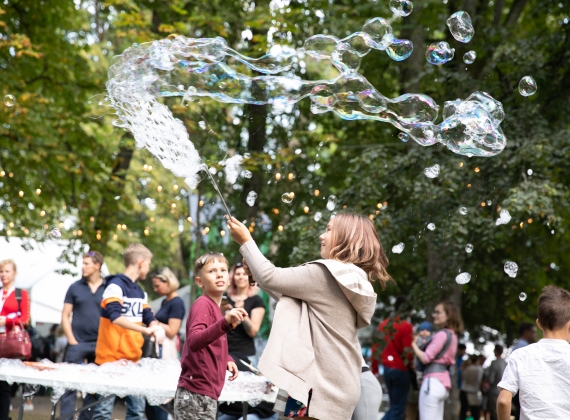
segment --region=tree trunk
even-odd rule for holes
[[[126,175],[130,165],[134,152],[134,140],[131,132],[126,132],[121,141],[120,148],[113,165],[109,180],[106,186],[95,221],[95,238],[90,237],[90,245],[96,249],[100,250],[104,253],[111,234],[112,228],[117,220],[117,215],[119,211],[119,204],[115,197],[120,196],[124,193]]]
[[[266,131],[267,105],[257,105],[249,104],[246,108],[249,123],[248,126],[249,137],[248,142],[248,152],[252,153],[263,152],[266,142]],[[240,195],[239,205],[249,220],[253,219],[257,216],[259,197],[253,206],[245,206],[246,198],[250,191],[255,191],[260,198],[262,192],[264,179],[262,169],[254,170],[251,178],[245,180],[243,189]]]

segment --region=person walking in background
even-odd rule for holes
[[[64,332],[61,326],[56,329],[56,338],[53,351],[56,364],[57,363],[62,363],[64,360],[65,353],[68,343],[67,337],[66,337]]]
[[[143,280],[149,272],[152,254],[143,244],[135,243],[128,246],[123,253],[125,268],[124,274],[118,274],[107,277],[105,290],[103,296],[96,350],[95,362],[99,365],[124,359],[136,362],[140,360],[142,353],[142,347],[144,340],[141,334],[152,335],[160,344],[166,334],[155,318],[148,304],[148,296],[137,283],[138,280]],[[126,401],[127,409],[126,420],[141,420],[144,412],[144,399],[139,397],[127,396]],[[93,416],[93,420],[107,420],[111,418],[115,398],[111,398],[97,405]]]
[[[462,365],[464,362],[464,357],[466,353],[466,345],[462,343],[460,343],[457,348],[456,359],[457,382],[457,384],[458,389],[461,389],[462,381]]]
[[[412,339],[413,341],[413,325],[406,320],[401,318],[400,313],[407,301],[405,297],[400,297],[395,300],[394,308],[396,315],[392,318],[386,318],[380,324],[378,328],[382,340],[386,344],[381,356],[381,361],[384,368],[384,381],[388,390],[390,406],[383,419],[388,420],[404,420],[410,387],[410,377],[409,370],[412,366],[413,362]],[[373,366],[373,371],[377,371],[377,361]]]
[[[458,306],[451,301],[445,301],[436,305],[432,314],[434,324],[441,330],[434,334],[432,339],[424,351],[419,348],[415,341],[412,341],[412,347],[419,360],[425,365],[423,379],[420,391],[419,403],[420,419],[425,420],[442,420],[444,412],[444,403],[452,386],[451,381],[450,366],[454,366],[456,362],[455,357],[458,344],[458,336],[463,330],[463,324]]]
[[[546,286],[538,300],[538,314],[537,325],[543,332],[544,338],[537,343],[530,344],[512,353],[509,357],[508,363],[498,387],[500,391],[497,404],[498,420],[509,420],[511,416],[512,397],[518,392],[520,396],[521,410],[521,417],[526,420],[559,419],[570,419],[570,406],[568,396],[568,389],[570,389],[570,345],[570,293],[563,289],[552,286]]]
[[[460,420],[466,420],[468,411],[470,412],[474,419],[479,420],[482,405],[481,394],[481,384],[484,372],[482,367],[483,359],[480,355],[472,355],[468,366],[464,369],[463,374],[462,385],[460,391],[461,408],[460,415]]]
[[[68,289],[64,301],[61,324],[62,329],[67,339],[68,346],[64,356],[64,362],[73,364],[94,363],[101,310],[101,303],[106,282],[100,277],[100,272],[104,259],[102,254],[96,251],[90,251],[82,256],[82,278],[74,283]],[[77,391],[68,389],[61,398],[60,412],[64,415],[73,412],[76,407]],[[93,410],[84,410],[79,413],[79,420],[90,420],[93,415]],[[97,396],[93,394],[86,394],[83,400],[83,406],[90,404],[97,400]],[[72,420],[70,416],[64,420]]]
[[[25,326],[29,324],[30,320],[30,299],[27,291],[15,288],[15,280],[17,273],[16,263],[12,260],[11,259],[0,261],[0,333],[5,333],[9,332],[16,326],[21,324]],[[10,396],[11,398],[10,385],[5,381],[0,381],[0,420],[8,420],[10,408]]]
[[[536,342],[537,335],[535,325],[531,323],[521,323],[519,326],[519,338],[515,343],[513,347],[512,352],[518,350]],[[520,420],[520,404],[518,392],[513,398],[514,414],[515,420]]]
[[[249,278],[243,267],[243,263],[240,262],[235,264],[230,273],[230,285],[227,296],[227,300],[231,307],[241,308],[245,309],[248,315],[241,324],[234,329],[228,332],[228,346],[230,354],[237,354],[246,356],[253,365],[257,367],[257,361],[255,344],[254,339],[260,329],[266,310],[263,300],[260,296],[256,294],[256,286],[249,286]]]
[[[176,340],[183,320],[185,315],[185,308],[183,300],[178,296],[177,291],[180,285],[178,280],[172,271],[168,268],[164,267],[154,274],[152,279],[153,289],[158,295],[167,297],[161,302],[161,307],[155,316],[159,323],[165,330],[166,337],[162,345],[162,359],[178,359],[178,352]]]
[[[504,349],[503,346],[497,344],[495,347],[494,352],[496,358],[491,364],[487,370],[486,378],[489,385],[489,393],[488,408],[490,412],[490,420],[498,420],[497,407],[497,401],[499,394],[497,386],[501,379],[505,370],[507,363],[502,357]]]
[[[178,335],[182,321],[185,315],[185,308],[184,303],[177,293],[180,284],[174,273],[169,268],[165,267],[156,272],[152,277],[152,283],[154,292],[161,296],[165,296],[165,298],[161,303],[161,307],[155,315],[160,325],[164,328],[166,336],[162,344],[162,359],[178,359],[178,347],[177,343]],[[147,400],[145,404],[145,413],[148,420],[167,420],[168,416],[168,412],[164,410],[159,406],[150,405]]]

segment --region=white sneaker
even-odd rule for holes
[[[34,405],[32,404],[24,404],[24,408],[23,406],[24,411],[33,411],[34,409]]]

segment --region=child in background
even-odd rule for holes
[[[210,252],[197,259],[195,266],[196,284],[203,290],[203,294],[193,303],[188,316],[186,330],[186,338],[181,359],[182,368],[174,403],[174,417],[178,420],[216,420],[217,402],[225,381],[226,369],[232,373],[230,380],[234,380],[238,374],[238,369],[234,361],[228,354],[226,334],[247,316],[247,312],[242,308],[234,308],[228,311],[222,316],[220,308],[222,297],[229,285],[228,262],[221,253]]]
[[[416,343],[420,349],[425,349],[432,335],[433,331],[433,326],[429,321],[424,321],[419,325]],[[422,372],[423,370],[423,365],[416,356],[415,359],[416,372],[418,383],[421,383]]]
[[[538,300],[538,314],[537,325],[543,332],[544,338],[538,342],[519,349],[511,354],[501,382],[496,385],[500,391],[497,406],[498,420],[510,420],[512,398],[518,392],[520,396],[521,412],[521,419],[570,419],[570,405],[568,401],[568,389],[570,389],[570,376],[567,374],[570,370],[570,295],[569,291],[553,286],[546,286]]]

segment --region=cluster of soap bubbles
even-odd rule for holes
[[[426,58],[429,63],[435,65],[442,65],[450,61],[454,58],[454,54],[455,50],[449,46],[448,42],[438,42],[430,45],[426,52]]]
[[[139,148],[146,148],[168,169],[176,175],[184,178],[191,187],[196,186],[201,160],[182,122],[173,116],[167,106],[158,101],[159,98],[177,96],[188,102],[204,96],[223,103],[291,105],[305,98],[311,98],[311,112],[316,114],[331,112],[346,120],[369,120],[389,122],[418,143],[425,146],[442,143],[455,153],[470,156],[491,156],[501,152],[506,142],[499,125],[502,120],[502,105],[484,92],[477,92],[466,99],[447,102],[444,111],[444,122],[435,124],[440,108],[431,97],[421,94],[405,94],[392,99],[384,96],[358,72],[362,58],[373,49],[386,52],[394,61],[406,60],[414,48],[409,40],[395,39],[391,26],[385,18],[377,17],[366,22],[361,31],[340,39],[332,35],[315,35],[306,40],[304,48],[297,50],[282,46],[273,46],[266,55],[256,59],[246,57],[229,47],[223,38],[191,38],[176,36],[139,45],[135,44],[113,59],[107,84],[107,102],[116,109],[118,118],[115,124],[132,132]],[[341,74],[330,80],[307,81],[289,73],[281,75],[306,56],[329,61]],[[450,24],[453,34],[464,34],[465,14]],[[242,73],[230,65],[231,61],[240,63],[263,75],[253,76]],[[400,2],[395,9],[405,11],[408,7],[406,2]]]

